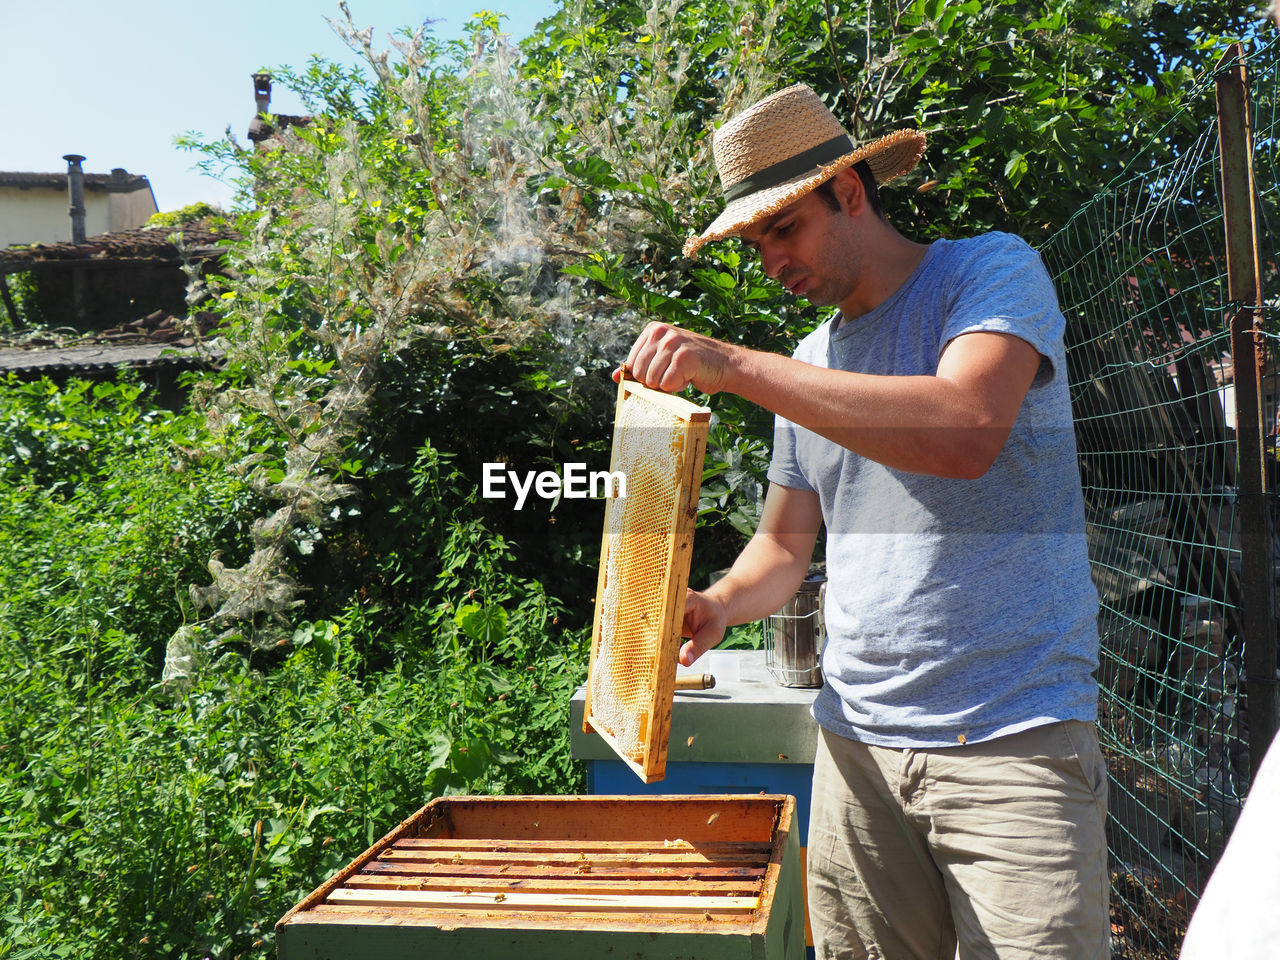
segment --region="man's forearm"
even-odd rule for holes
[[[986,384],[951,376],[945,367],[933,376],[882,376],[827,369],[782,356],[737,348],[726,368],[722,387],[864,457],[903,471],[961,478],[979,477],[989,468],[1006,441],[1020,402],[1038,365],[1038,354],[1020,341],[1014,348],[1023,347],[1022,368],[1015,376],[1015,403],[992,402]]]
[[[769,534],[757,534],[748,543],[727,574],[704,593],[709,598],[723,605],[728,626],[759,620],[777,612],[796,592],[808,571],[810,556],[794,554]]]
[[[689,640],[681,647],[680,662],[688,666],[709,649],[721,642],[727,626],[761,619],[778,611],[794,594],[808,569],[822,520],[819,498],[814,492],[772,484],[766,497],[759,527],[726,576],[705,591],[688,591],[683,629]]]
[[[1042,360],[1035,347],[1013,335],[981,331],[957,337],[943,348],[936,374],[911,376],[874,375],[819,367],[796,359],[724,343],[665,324],[653,323],[640,335],[627,361],[634,374],[649,386],[673,392],[691,384],[707,392],[732,392],[867,458],[903,471],[958,478],[981,477],[999,454]]]

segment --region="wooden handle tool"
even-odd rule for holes
[[[679,691],[700,690],[714,689],[716,683],[714,675],[708,674],[690,674],[688,675],[679,675],[675,678],[674,689]]]

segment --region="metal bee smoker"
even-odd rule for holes
[[[806,578],[795,595],[777,612],[764,621],[763,630],[766,667],[779,684],[790,687],[820,687],[824,683],[820,663],[825,641],[823,610],[826,584],[826,577],[817,573]]]

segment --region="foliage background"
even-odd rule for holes
[[[732,242],[688,262],[678,247],[718,207],[709,137],[719,119],[788,81],[809,81],[861,137],[914,122],[932,141],[920,171],[884,192],[888,217],[917,239],[1005,228],[1040,241],[1125,164],[1161,163],[1159,142],[1137,157],[1134,147],[1163,124],[1187,79],[1215,63],[1225,36],[1257,37],[1257,13],[1241,5],[988,0],[834,3],[721,0],[596,5],[568,0],[517,50],[501,37],[499,17],[482,13],[458,40],[402,33],[386,52],[342,10],[335,26],[366,59],[360,71],[318,61],[275,78],[303,94],[314,120],[256,151],[229,140],[190,145],[243,186],[226,279],[193,277],[189,301],[220,316],[221,370],[193,384],[181,410],[163,408],[136,383],[5,383],[0,405],[0,857],[0,956],[252,957],[272,954],[271,924],[304,893],[418,805],[443,792],[571,792],[584,786],[567,750],[567,700],[584,675],[601,519],[599,504],[569,501],[525,507],[478,497],[480,464],[500,460],[521,471],[606,462],[614,392],[607,375],[645,321],[658,318],[762,349],[785,350],[825,315],[788,297]],[[771,421],[727,395],[710,400],[717,415],[707,462],[694,583],[731,560],[757,517]]]

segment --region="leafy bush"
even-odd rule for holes
[[[198,201],[170,211],[161,211],[151,215],[143,226],[170,229],[178,228],[187,224],[201,221],[211,218],[225,218],[226,213],[216,206],[202,201]]]
[[[0,438],[24,456],[7,461],[0,508],[0,818],[7,841],[0,849],[0,956],[223,957],[270,954],[272,922],[316,882],[429,797],[446,792],[539,792],[583,787],[567,755],[567,700],[583,676],[585,634],[561,623],[562,611],[537,582],[510,575],[511,546],[452,496],[449,458],[424,445],[412,463],[416,501],[437,514],[421,535],[442,558],[430,571],[431,586],[385,618],[378,602],[353,595],[336,605],[333,620],[301,620],[283,648],[255,651],[236,636],[220,637],[192,622],[184,585],[197,578],[201,556],[242,550],[259,498],[215,459],[203,417],[153,408],[134,384],[10,384],[0,399]],[[166,641],[177,633],[204,663],[180,684],[157,683]]]
[[[250,670],[239,655],[228,656],[183,698],[146,681],[150,668],[126,635],[111,631],[54,652],[60,667],[79,661],[85,669],[59,677],[15,656],[21,646],[7,625],[3,639],[5,693],[0,699],[6,775],[0,785],[6,843],[0,871],[9,881],[0,903],[9,957],[104,955],[146,957],[269,955],[272,922],[313,886],[431,795],[452,792],[526,792],[582,788],[568,770],[563,706],[577,681],[578,648],[502,664],[459,644],[443,664],[402,665],[361,680],[348,627],[361,621],[355,609],[346,622],[304,624],[290,660],[266,676]]]
[[[27,328],[44,328],[50,323],[42,306],[35,274],[29,270],[5,275],[4,280],[17,315],[12,316],[6,306],[0,319],[0,333],[11,334],[15,331]]]

